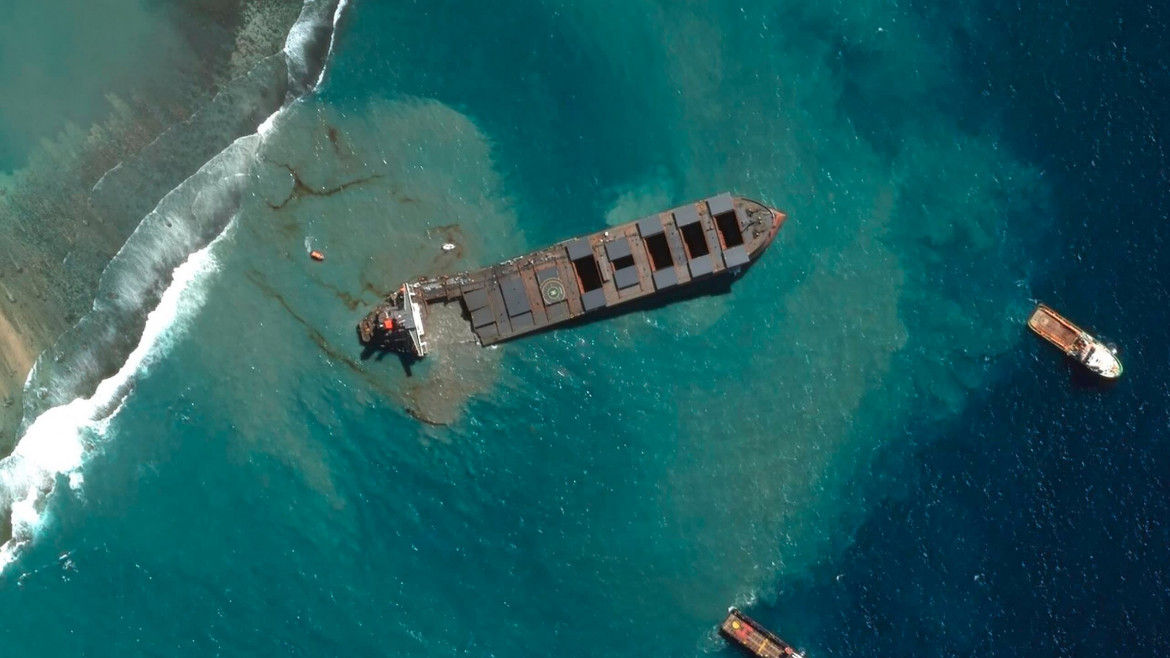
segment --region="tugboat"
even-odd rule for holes
[[[1092,372],[1106,379],[1117,379],[1122,373],[1122,365],[1115,351],[1044,304],[1039,303],[1028,320],[1028,326],[1037,334],[1044,338]]]
[[[700,293],[738,276],[759,258],[777,234],[787,215],[757,202],[725,193],[570,240],[488,267],[458,274],[418,279],[404,284],[358,323],[359,341],[368,347],[398,352],[419,359],[429,352],[426,327],[429,305],[457,303],[481,346],[487,346],[577,319],[602,316]]]
[[[793,647],[732,606],[728,611],[728,615],[720,626],[719,631],[724,637],[753,655],[762,658],[804,658]]]

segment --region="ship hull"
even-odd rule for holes
[[[1044,304],[1038,304],[1027,322],[1030,329],[1095,374],[1106,379],[1117,379],[1122,374],[1123,368],[1114,351],[1099,340]]]
[[[488,346],[554,328],[581,324],[633,311],[654,308],[682,299],[726,292],[731,282],[754,264],[774,239],[787,216],[760,203],[725,193],[585,236],[575,238],[487,268],[409,282],[359,323],[359,337],[364,344],[424,356],[429,348],[425,337],[426,309],[435,304],[459,304],[480,345]],[[419,305],[422,311],[408,318],[406,298]]]
[[[725,638],[750,654],[762,658],[804,658],[793,647],[751,618],[732,607],[728,610],[728,615],[719,628],[719,633]]]

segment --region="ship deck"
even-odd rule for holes
[[[1043,304],[1039,304],[1034,311],[1028,321],[1028,325],[1033,331],[1069,354],[1073,353],[1078,340],[1083,333],[1081,329],[1050,308]]]
[[[490,345],[592,313],[598,313],[699,281],[739,272],[758,257],[774,237],[785,216],[757,202],[724,194],[554,245],[490,267],[454,275],[419,279],[408,284],[425,304],[460,302],[481,345]]]
[[[754,655],[763,658],[787,658],[800,656],[791,646],[737,610],[732,609],[721,625],[720,630],[723,635]]]

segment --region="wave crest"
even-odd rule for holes
[[[0,463],[0,505],[11,510],[12,538],[0,550],[0,568],[14,560],[18,547],[31,540],[42,522],[42,514],[47,497],[60,477],[67,476],[72,489],[80,487],[82,480],[79,472],[85,455],[104,434],[106,424],[117,413],[133,386],[139,373],[167,349],[174,339],[181,334],[184,323],[202,304],[205,278],[218,267],[212,253],[215,242],[188,256],[173,272],[173,282],[162,295],[158,306],[149,313],[140,340],[115,374],[99,383],[93,395],[54,407],[37,417],[24,433],[14,452]]]
[[[41,524],[44,505],[59,478],[67,475],[71,487],[81,486],[80,469],[89,447],[103,435],[105,425],[118,411],[142,368],[164,351],[180,330],[181,319],[200,305],[199,281],[216,268],[210,251],[216,240],[224,235],[241,206],[244,188],[264,139],[279,114],[322,81],[337,24],[346,4],[337,0],[305,0],[300,16],[287,35],[283,52],[289,77],[284,101],[276,111],[261,118],[255,115],[257,95],[265,90],[217,95],[206,113],[214,126],[230,118],[245,122],[251,133],[236,139],[170,192],[146,215],[103,271],[92,310],[38,358],[25,385],[21,437],[13,453],[0,462],[0,514],[10,513],[12,537],[0,547],[0,568],[14,560],[18,547],[30,541]],[[177,148],[199,136],[187,134],[178,137],[163,135],[152,146],[173,143]],[[147,169],[163,155],[147,148],[137,165]],[[240,84],[271,84],[271,75],[245,75]],[[101,193],[114,179],[104,177],[95,192]],[[264,60],[257,67],[272,66]]]

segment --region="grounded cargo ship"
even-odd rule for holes
[[[710,283],[726,282],[755,262],[775,237],[787,215],[756,202],[726,193],[567,241],[483,269],[407,282],[358,324],[359,339],[367,346],[419,357],[428,354],[427,319],[429,305],[459,303],[480,345],[487,346],[568,322],[598,317],[704,292]]]
[[[787,658],[791,657],[802,658],[800,654],[791,646],[750,618],[732,607],[719,629],[720,633],[726,638],[752,654],[764,658]]]
[[[1064,353],[1083,365],[1096,374],[1108,379],[1117,379],[1122,373],[1122,365],[1115,352],[1100,341],[1042,303],[1037,305],[1028,321],[1028,326],[1036,333],[1061,349]]]

